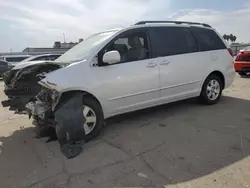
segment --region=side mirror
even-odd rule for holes
[[[121,57],[119,52],[115,50],[114,51],[110,51],[105,53],[103,56],[103,62],[105,63],[112,64],[117,63],[121,61]]]

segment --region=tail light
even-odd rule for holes
[[[228,48],[229,55],[230,54],[233,58],[233,52],[231,48]]]
[[[242,56],[238,55],[235,60],[236,61],[240,61],[241,57]]]

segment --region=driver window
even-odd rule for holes
[[[135,32],[123,35],[122,35],[113,41],[109,44],[104,49],[103,53],[99,54],[100,58],[98,58],[99,64],[104,66],[108,65],[102,61],[102,56],[103,58],[104,53],[115,50],[118,51],[121,57],[121,61],[118,63],[124,63],[128,62],[137,61],[150,58],[149,57],[149,51],[147,39],[147,36],[145,32],[139,31],[141,32]]]

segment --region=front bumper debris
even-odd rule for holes
[[[7,107],[11,105],[11,100],[3,100],[5,101],[1,101],[1,103],[3,107]]]
[[[32,116],[36,121],[34,123],[36,127],[37,137],[49,137],[49,140],[54,140],[54,132],[51,130],[54,129],[57,138],[60,144],[61,150],[64,155],[68,158],[71,158],[79,155],[82,150],[82,146],[84,142],[85,132],[83,127],[84,119],[82,111],[83,111],[82,100],[82,94],[78,93],[67,99],[63,101],[54,108],[53,104],[55,101],[51,98],[54,98],[55,93],[48,89],[42,89],[42,91],[37,95],[33,101],[29,102],[26,106],[28,112],[30,117]]]
[[[4,74],[3,78],[5,85],[5,89],[4,91],[8,98],[8,99],[1,102],[3,107],[9,107],[9,110],[15,111],[15,113],[23,114],[25,111],[29,116],[29,118],[33,118],[32,124],[35,125],[36,135],[37,138],[48,137],[47,143],[48,142],[58,139],[62,152],[68,159],[76,156],[81,152],[85,137],[85,132],[83,127],[84,117],[83,118],[82,94],[80,93],[72,94],[62,98],[60,92],[45,88],[37,83],[44,78],[46,73],[53,71],[61,67],[55,64],[45,64],[43,65],[36,65],[19,70],[12,70]]]

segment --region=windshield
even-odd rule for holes
[[[60,57],[54,61],[69,62],[74,62],[82,60],[96,47],[112,36],[112,35],[118,31],[119,30],[114,30],[105,32],[95,34],[88,38],[83,41],[68,51]]]
[[[35,56],[32,56],[28,58],[23,60],[22,62],[21,60],[21,64],[23,62],[28,62],[33,59],[34,59]]]

